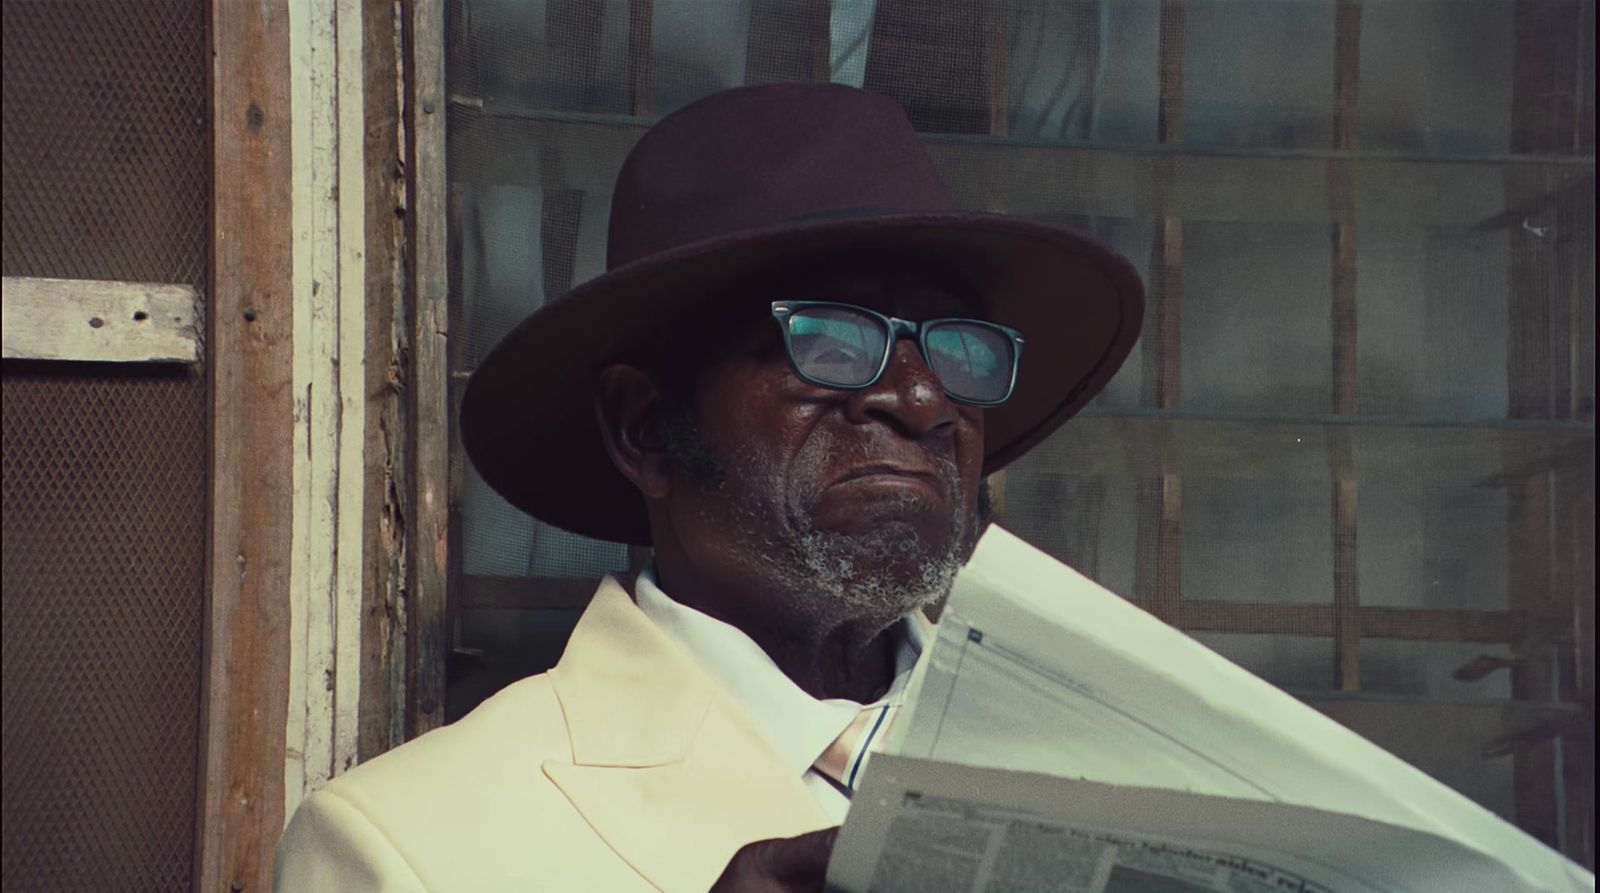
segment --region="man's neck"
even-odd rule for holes
[[[736,627],[750,637],[797,686],[818,699],[843,698],[865,703],[881,697],[895,678],[895,650],[890,630],[898,617],[823,621],[791,606],[805,606],[804,599],[789,593],[756,592],[742,586],[738,592],[727,591],[680,568],[663,568],[657,565],[657,583],[673,600]]]

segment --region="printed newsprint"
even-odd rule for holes
[[[1594,875],[1466,798],[1008,533],[992,526],[961,576],[908,688],[906,704],[883,753],[870,759],[836,847],[828,876],[830,889],[845,891],[1136,893],[1436,893],[1594,890]]]

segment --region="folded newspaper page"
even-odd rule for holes
[[[836,890],[884,893],[930,893],[936,891],[987,893],[1405,893],[1425,891],[1524,893],[1540,890],[1491,857],[1436,835],[1347,815],[1282,804],[1099,783],[886,755],[878,756],[854,797],[829,878]]]
[[[888,833],[931,796],[944,823],[951,815],[970,816],[973,834],[1004,850],[1008,839],[1048,841],[1056,837],[978,830],[1031,821],[1112,847],[1118,835],[1285,872],[1275,886],[1250,887],[1244,873],[1224,886],[1190,883],[1178,867],[1171,883],[1122,883],[1132,869],[1107,868],[1100,887],[981,881],[918,890],[1298,890],[1330,891],[1594,890],[1594,875],[1480,806],[1005,531],[992,525],[957,581],[932,644],[921,657],[884,754],[870,760],[830,868],[829,883],[844,891],[895,889],[876,866],[904,862],[908,836]],[[1143,815],[1211,815],[1212,837],[1188,839],[1187,827],[1108,820],[1119,813],[1081,814],[1077,802],[1115,804],[1125,797],[1149,807]],[[1412,851],[1418,874],[1370,868],[1374,837],[1391,840],[1389,855],[1404,863]],[[1321,841],[1319,850],[1296,838],[1285,843],[1264,833],[1275,825],[1295,825]],[[1481,881],[1464,887],[1457,875],[1430,870],[1426,855],[1469,869]],[[981,796],[964,801],[959,793],[966,779],[984,779]],[[1031,800],[989,796],[996,792],[1038,794]],[[1330,856],[1328,866],[1311,871],[1317,852]],[[1161,863],[1188,864],[1166,848]],[[1064,785],[1093,783],[1097,794]],[[999,784],[1010,773],[1027,783]],[[1302,851],[1279,854],[1280,843]],[[1035,857],[1050,858],[1048,843]]]

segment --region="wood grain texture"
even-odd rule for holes
[[[5,359],[119,362],[164,362],[191,363],[199,361],[195,289],[187,285],[20,277],[4,277],[0,282],[0,344]]]
[[[1552,184],[1548,176],[1509,168],[1503,174],[1506,207],[1530,209],[1527,217],[1507,230],[1510,259],[1507,281],[1506,375],[1509,417],[1521,419],[1559,419],[1571,405],[1570,379],[1556,370],[1570,367],[1569,340],[1560,336],[1566,317],[1557,306],[1566,299],[1558,290],[1558,256],[1542,233],[1556,221],[1555,207],[1539,207]],[[1511,150],[1548,157],[1570,153],[1576,117],[1571,105],[1577,68],[1572,30],[1578,21],[1574,5],[1519,0],[1514,5],[1514,48],[1511,91]],[[1557,476],[1549,471],[1506,480],[1508,502],[1507,595],[1511,607],[1532,613],[1571,612],[1572,588],[1556,591],[1558,522]],[[1517,826],[1553,847],[1563,847],[1557,749],[1553,739],[1520,741],[1512,752]],[[1511,669],[1512,697],[1523,701],[1551,700],[1560,693],[1561,680],[1555,671],[1564,649],[1546,629],[1531,625],[1512,649],[1521,660]]]
[[[444,0],[417,0],[405,7],[409,82],[407,120],[410,268],[410,436],[412,465],[408,533],[407,664],[408,738],[440,726],[444,715],[445,664],[448,642],[446,623],[446,588],[448,563],[449,467],[447,204],[445,149]]]
[[[1151,612],[1167,623],[1177,624],[1182,616],[1183,484],[1174,440],[1166,430],[1157,433],[1157,475],[1140,480],[1137,527],[1139,561],[1134,578],[1137,596],[1149,602]],[[1142,393],[1144,406],[1163,411],[1173,411],[1181,406],[1183,262],[1183,219],[1165,203],[1159,213],[1160,224],[1152,249],[1152,272],[1147,301],[1149,307],[1144,330]],[[1160,9],[1160,39],[1158,53],[1158,142],[1174,146],[1182,142],[1184,58],[1186,22],[1186,0],[1163,0]],[[1170,156],[1154,167],[1154,176],[1166,182],[1177,177]]]
[[[1357,523],[1359,484],[1352,470],[1350,437],[1343,430],[1328,439],[1328,449],[1331,478],[1334,630],[1334,687],[1342,692],[1361,689],[1358,539]],[[1328,204],[1332,215],[1330,292],[1332,379],[1331,410],[1335,415],[1354,415],[1358,412],[1357,245],[1350,170],[1343,158],[1333,157],[1327,162]],[[1335,19],[1334,74],[1334,149],[1345,152],[1358,148],[1361,0],[1338,0]]]
[[[810,79],[815,82],[826,83],[832,78],[832,35],[831,30],[832,0],[810,0],[810,12],[811,16],[809,45],[811,62],[810,67]]]
[[[366,520],[361,559],[368,572],[362,582],[360,700],[357,757],[364,762],[404,741],[405,693],[405,625],[401,600],[406,570],[400,496],[405,484],[406,442],[403,344],[407,343],[403,263],[405,192],[400,94],[403,87],[399,11],[393,3],[366,2],[362,23],[365,136],[365,193],[366,334],[365,399],[367,404],[364,451],[369,472],[364,493]]]
[[[288,691],[288,592],[292,549],[292,445],[286,433],[293,428],[291,123],[287,0],[248,5],[214,0],[211,6],[214,116],[213,277],[208,319],[212,360],[211,539],[208,560],[208,608],[202,734],[204,748],[195,889],[209,891],[270,889],[273,851],[284,822],[285,725]]]
[[[1415,641],[1470,642],[1489,644],[1515,643],[1529,621],[1517,612],[1391,608],[1361,605],[1355,612],[1356,629],[1362,637]],[[1335,634],[1335,611],[1330,604],[1258,603],[1187,599],[1182,602],[1179,626],[1184,630],[1328,638]]]
[[[628,44],[630,113],[636,117],[649,117],[652,113],[648,97],[652,56],[652,42],[654,0],[628,0],[629,14]]]

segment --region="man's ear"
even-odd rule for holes
[[[633,366],[618,364],[607,367],[600,374],[595,409],[604,445],[614,466],[636,486],[647,500],[667,496],[670,480],[670,459],[660,432],[661,400],[659,390],[646,374]]]

